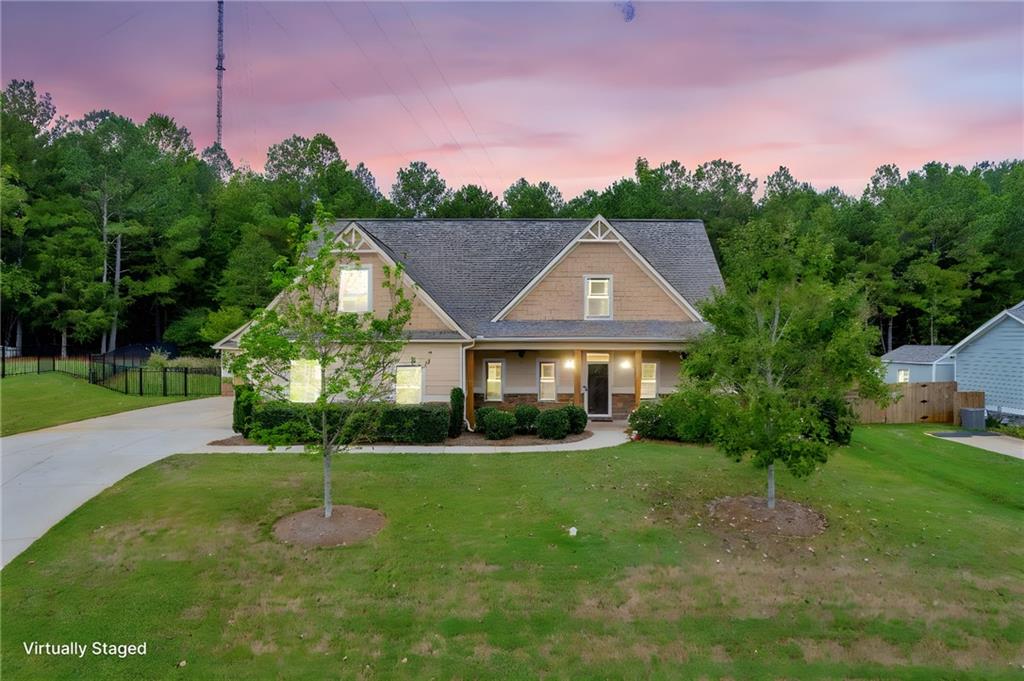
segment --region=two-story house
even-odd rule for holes
[[[607,220],[599,216],[593,220],[375,219],[338,221],[333,231],[359,256],[359,267],[341,269],[339,276],[339,310],[363,313],[388,304],[388,293],[381,285],[381,265],[402,262],[409,283],[418,287],[406,348],[396,376],[396,400],[406,402],[447,401],[451,387],[462,387],[467,395],[467,418],[472,426],[474,409],[483,405],[507,408],[524,402],[543,407],[576,402],[594,419],[624,418],[639,402],[674,390],[685,345],[706,328],[696,305],[724,284],[702,221],[669,220]],[[235,351],[245,326],[213,346],[225,352]]]

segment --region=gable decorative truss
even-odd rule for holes
[[[338,236],[335,241],[343,243],[349,250],[355,253],[378,253],[379,251],[363,231],[354,222],[344,229]]]
[[[490,320],[494,322],[501,321],[513,309],[561,262],[569,255],[578,243],[618,243],[642,270],[646,272],[665,292],[671,299],[692,315],[696,321],[704,321],[700,313],[636,250],[603,216],[598,215],[573,239]]]
[[[340,233],[337,239],[343,241],[355,254],[375,254],[391,267],[397,266],[395,260],[370,237],[363,230],[356,222],[352,222]],[[403,270],[403,283],[416,289],[416,299],[421,301],[465,340],[471,340],[471,338],[452,317]]]

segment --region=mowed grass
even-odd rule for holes
[[[279,544],[271,535],[276,518],[318,504],[321,462],[304,455],[178,455],[148,467],[112,487],[65,519],[3,571],[2,640],[5,679],[161,679],[335,678],[350,679],[1021,679],[1024,665],[1024,462],[928,437],[920,427],[861,427],[853,442],[809,480],[779,474],[780,495],[817,507],[830,525],[817,539],[757,541],[708,528],[705,505],[718,496],[762,492],[763,472],[729,461],[713,449],[644,443],[590,452],[496,455],[348,455],[335,460],[336,500],[380,509],[389,519],[384,531],[362,545],[310,550]],[[22,641],[148,642],[148,656],[122,659],[29,657]]]
[[[102,387],[90,384],[85,380],[58,373],[45,373],[5,377],[0,382],[0,435],[4,436],[90,418],[182,400],[182,396],[168,397],[142,397],[122,394]]]

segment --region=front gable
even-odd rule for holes
[[[359,260],[351,266],[365,267],[371,270],[372,299],[375,310],[385,310],[391,305],[392,297],[391,292],[383,286],[384,277],[383,266],[395,266],[394,260],[375,243],[356,223],[352,223],[341,232],[337,239],[345,244],[346,248],[355,254]],[[413,301],[411,318],[406,328],[411,331],[444,331],[455,332],[467,339],[469,338],[451,317],[424,291],[405,272],[402,277],[407,288],[415,287],[415,297]]]
[[[584,318],[584,288],[587,276],[607,276],[611,277],[612,318],[618,320],[700,321],[699,313],[605,220],[598,216],[560,252],[546,266],[492,321],[509,320],[576,320]]]

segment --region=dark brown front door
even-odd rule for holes
[[[593,416],[610,416],[609,391],[609,363],[588,363],[587,368],[587,414]]]

